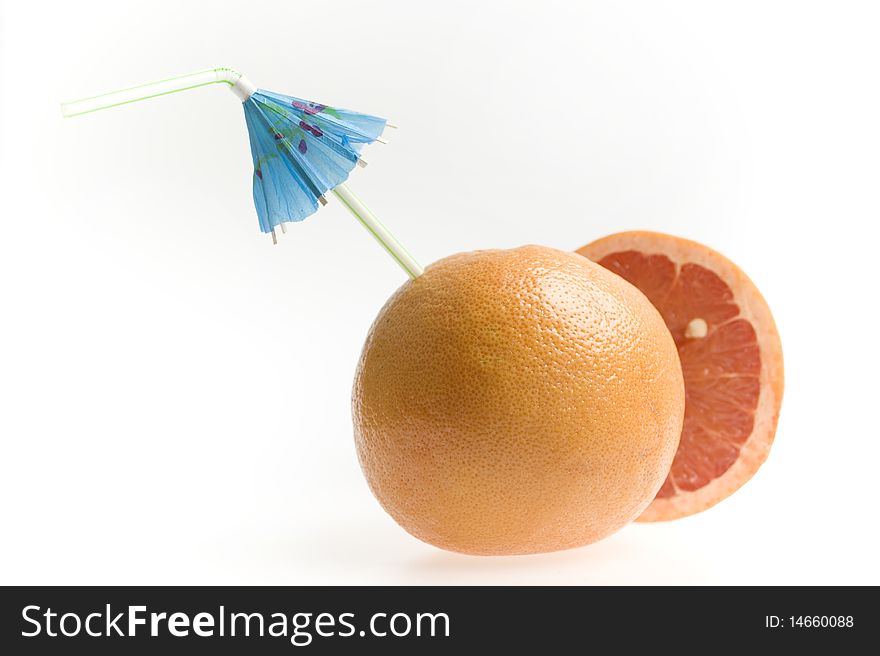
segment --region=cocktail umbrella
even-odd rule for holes
[[[383,140],[381,135],[388,124],[385,119],[256,88],[246,77],[231,68],[215,68],[168,78],[62,104],[62,115],[69,117],[214,84],[225,84],[242,102],[249,135],[253,165],[253,196],[261,230],[272,235],[273,242],[277,243],[276,226],[286,233],[286,223],[302,221],[327,202],[325,196],[332,191],[406,272],[412,278],[419,276],[423,269],[379,220],[344,183],[355,166],[366,166],[360,154],[364,145]]]

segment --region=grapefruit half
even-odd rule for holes
[[[770,309],[757,288],[741,270],[727,258],[700,243],[659,233],[636,231],[613,234],[582,247],[576,251],[627,280],[643,292],[661,314],[678,348],[686,389],[685,416],[680,443],[667,478],[656,497],[637,521],[658,521],[674,519],[703,511],[729,496],[751,478],[766,459],[776,431],[784,384],[781,342]]]

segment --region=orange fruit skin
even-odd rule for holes
[[[728,469],[697,490],[678,490],[662,498],[658,496],[637,520],[643,522],[671,520],[701,512],[731,495],[752,477],[767,458],[775,435],[784,389],[784,368],[781,341],[769,307],[756,286],[740,268],[721,254],[699,243],[666,234],[643,231],[632,231],[610,235],[578,249],[578,253],[596,262],[620,253],[635,251],[647,256],[664,256],[676,265],[678,272],[685,263],[697,265],[717,275],[729,289],[729,295],[724,302],[736,306],[724,323],[746,320],[754,330],[754,337],[748,346],[757,345],[760,363],[757,373],[757,394],[751,431],[740,448],[735,461]],[[713,388],[696,389],[706,381],[700,361],[689,361],[681,352],[688,398],[699,404],[704,415],[712,415]],[[658,307],[675,326],[670,325],[679,348],[688,348],[687,339],[680,329],[688,317],[674,317],[660,300]],[[717,422],[722,423],[731,417],[724,414],[727,399],[718,391]],[[638,283],[650,297],[658,297],[658,290],[650,288],[657,284],[647,276]],[[683,438],[677,458],[687,456],[688,445]],[[708,331],[720,328],[709,324]],[[629,272],[632,279],[639,272]]]
[[[669,469],[681,432],[684,404],[683,379],[675,345],[658,312],[635,287],[579,255],[539,246],[460,253],[434,263],[418,278],[403,285],[382,308],[369,333],[357,368],[353,393],[353,418],[358,456],[370,488],[384,509],[411,535],[444,549],[478,555],[528,554],[578,547],[601,539],[638,517],[655,496]]]

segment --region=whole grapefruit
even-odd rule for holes
[[[644,295],[623,279],[577,254],[536,246],[506,250],[485,250],[454,255],[430,265],[420,277],[404,284],[386,303],[369,332],[357,369],[353,393],[353,417],[358,456],[370,488],[386,511],[413,536],[442,548],[463,553],[488,555],[536,553],[576,547],[601,539],[638,517],[656,495],[667,475],[681,435],[684,407],[683,379],[676,346],[661,317]]]

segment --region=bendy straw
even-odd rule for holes
[[[78,116],[100,110],[215,84],[225,84],[242,102],[249,136],[253,163],[253,197],[262,232],[271,234],[273,242],[277,244],[276,226],[286,233],[286,223],[302,221],[327,202],[326,195],[331,190],[413,280],[424,270],[390,232],[344,183],[355,166],[366,166],[360,155],[363,145],[376,142],[385,143],[381,136],[385,128],[390,126],[385,119],[259,89],[239,72],[229,68],[215,68],[181,75],[61,104],[64,117]]]

